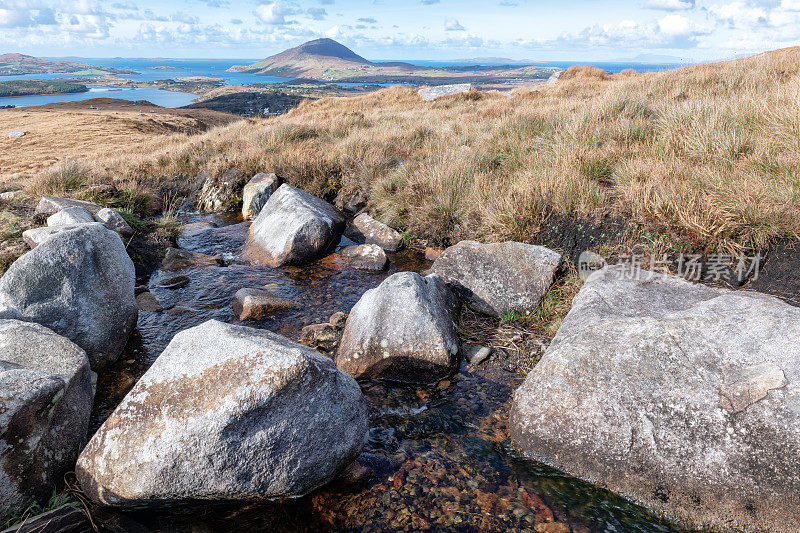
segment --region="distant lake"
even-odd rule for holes
[[[185,106],[191,104],[198,96],[194,94],[161,90],[153,87],[126,89],[116,89],[105,87],[92,87],[88,92],[72,94],[42,95],[0,98],[0,105],[13,105],[17,107],[39,106],[52,103],[73,102],[97,98],[109,98],[122,99],[134,101],[139,100],[146,100],[158,106],[173,108]]]

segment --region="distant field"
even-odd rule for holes
[[[67,82],[56,80],[19,80],[17,81],[0,81],[0,97],[7,97],[56,94],[67,94],[88,92],[88,87],[82,84]]]

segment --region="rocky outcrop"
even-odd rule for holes
[[[239,320],[244,320],[261,318],[277,312],[292,308],[297,307],[297,303],[291,300],[279,297],[268,290],[257,288],[243,288],[236,292],[232,305],[233,312]]]
[[[353,308],[348,318],[336,357],[337,367],[357,378],[385,378],[413,382],[430,382],[450,374],[458,365],[458,344],[453,321],[453,297],[439,276],[422,277],[413,272],[402,272],[390,276],[376,288],[366,292]]]
[[[104,208],[98,211],[95,215],[95,219],[102,224],[108,229],[116,232],[123,236],[130,236],[134,234],[134,231],[121,214],[114,209]]]
[[[238,169],[230,169],[224,173],[216,175],[207,175],[197,199],[197,206],[199,210],[208,212],[227,211],[237,210],[241,200],[242,190],[246,179]]]
[[[387,225],[376,220],[366,213],[362,213],[355,218],[345,232],[346,237],[357,243],[378,245],[384,250],[390,252],[396,252],[403,246],[403,239],[401,234]]]
[[[70,339],[86,351],[93,369],[98,370],[116,361],[125,346],[128,336],[136,322],[137,310],[134,294],[135,280],[134,266],[119,236],[98,224],[94,223],[66,229],[50,237],[12,264],[0,281],[0,318],[10,318],[39,323]]]
[[[281,180],[275,174],[259,173],[254,176],[243,188],[242,215],[245,220],[251,220],[256,218],[270,197],[278,188],[281,184]]]
[[[288,184],[284,184],[271,196],[250,228],[245,250],[246,256],[252,261],[265,264],[273,268],[289,264],[300,264],[314,260],[336,243],[341,235],[345,222],[343,215],[330,204]]]
[[[361,245],[345,246],[338,251],[339,255],[347,260],[352,268],[369,271],[383,271],[388,267],[389,261],[384,251],[377,245],[371,243],[366,245]]]
[[[449,96],[457,94],[467,93],[472,89],[472,85],[467,83],[468,84],[459,84],[445,85],[423,88],[418,91],[418,93],[423,100],[427,102],[446,96]]]
[[[121,507],[168,504],[202,500],[245,500],[301,496],[328,482],[358,455],[368,426],[366,403],[356,382],[336,368],[331,360],[271,332],[211,321],[178,333],[91,440],[79,458],[76,473],[82,489],[94,502]]]
[[[47,218],[47,226],[51,227],[55,226],[59,226],[79,224],[95,222],[94,218],[90,212],[83,207],[78,206],[74,206],[63,209]]]
[[[40,325],[14,320],[0,320],[0,508],[6,510],[11,506],[18,511],[23,510],[35,500],[45,501],[61,483],[65,473],[71,470],[85,441],[93,397],[89,362],[84,351],[69,340]]]
[[[56,197],[42,197],[36,207],[35,214],[48,216],[56,213],[64,209],[72,207],[82,207],[94,215],[102,207],[92,202]]]
[[[562,258],[558,253],[544,247],[514,242],[483,244],[472,241],[463,241],[448,248],[435,260],[432,271],[443,278],[459,297],[476,311],[493,316],[499,316],[507,312],[513,312],[524,317],[535,311],[542,297],[551,285]]]
[[[800,453],[800,310],[764,294],[728,291],[695,285],[674,277],[612,265],[590,275],[546,353],[515,394],[510,415],[511,438],[527,455],[691,524],[731,530],[788,532],[800,530],[800,487],[796,459]]]

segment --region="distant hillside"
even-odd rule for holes
[[[0,55],[0,76],[38,74],[65,74],[86,76],[108,74],[136,74],[135,71],[101,67],[85,63],[58,61],[50,61],[23,54],[10,53]]]
[[[0,81],[0,97],[11,97],[33,95],[60,94],[66,94],[87,92],[89,89],[85,85],[77,83],[66,82],[58,80],[19,80],[17,81]]]
[[[364,83],[385,83],[440,84],[465,82],[482,83],[490,82],[494,83],[504,80],[526,80],[547,79],[553,70],[540,69],[536,67],[484,69],[471,71],[462,67],[458,69],[415,66],[405,62],[394,62],[378,63],[367,60],[343,45],[331,39],[324,38],[311,41],[249,65],[231,67],[228,71],[251,73],[260,75]]]

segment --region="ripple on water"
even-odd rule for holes
[[[535,524],[553,520],[573,525],[572,530],[658,532],[678,531],[642,510],[605,491],[520,457],[509,444],[507,418],[512,395],[523,376],[487,364],[476,369],[465,364],[453,378],[437,385],[422,387],[380,382],[361,383],[369,406],[371,425],[359,460],[338,480],[308,496],[290,501],[204,506],[202,511],[136,512],[132,517],[158,530],[187,531],[199,528],[224,531],[387,530],[425,530],[488,531],[533,530]],[[92,425],[95,430],[178,332],[211,319],[273,330],[297,341],[304,325],[326,321],[335,311],[349,311],[363,293],[399,269],[419,271],[430,265],[413,250],[391,255],[391,270],[379,273],[352,270],[334,253],[308,266],[274,269],[242,263],[240,254],[248,226],[220,216],[192,217],[197,233],[181,239],[180,245],[195,252],[228,256],[227,266],[195,266],[177,272],[154,272],[148,283],[151,291],[169,312],[140,314],[137,327],[120,362],[100,376]],[[242,287],[267,287],[277,295],[297,301],[301,306],[263,319],[239,322],[230,309],[234,293]],[[178,274],[188,276],[189,284],[176,290],[158,287],[159,283]]]

